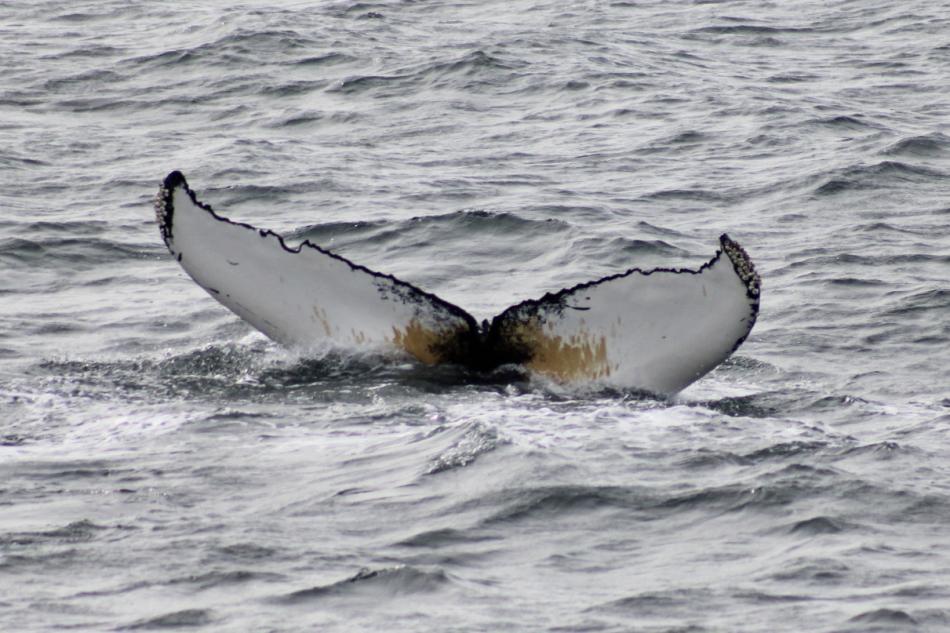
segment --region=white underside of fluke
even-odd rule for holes
[[[724,361],[746,337],[755,321],[758,301],[758,282],[754,298],[729,257],[718,255],[699,271],[671,270],[637,271],[583,285],[536,302],[530,301],[506,310],[498,319],[500,328],[510,337],[523,336],[536,353],[525,364],[531,369],[563,381],[573,381],[593,378],[617,387],[632,387],[663,394],[676,393]],[[734,248],[725,237],[723,248]]]
[[[393,278],[373,273],[306,243],[296,248],[288,248],[279,235],[221,218],[195,200],[182,178],[177,185],[164,191],[169,204],[160,213],[168,213],[166,245],[188,274],[217,300],[270,338],[285,345],[308,348],[328,342],[338,346],[378,349],[404,349],[426,361],[433,362],[427,353],[428,336],[444,336],[470,327],[466,319],[435,297],[429,297]]]
[[[611,386],[668,394],[681,390],[727,358],[750,332],[758,311],[759,279],[743,249],[722,235],[720,252],[698,270],[633,270],[513,306],[494,319],[487,331],[480,331],[475,319],[460,308],[393,277],[366,269],[308,242],[291,249],[278,234],[228,220],[198,201],[179,171],[166,177],[155,205],[165,244],[189,275],[214,298],[269,337],[288,346],[311,348],[327,345],[406,352],[425,363],[453,362],[483,370],[507,363],[520,363],[531,370],[565,383],[596,381]]]

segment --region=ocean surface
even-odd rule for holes
[[[755,2],[503,1],[168,2],[0,0],[0,631],[579,631],[950,631],[950,4],[918,0]],[[466,372],[344,352],[310,356],[272,344],[206,295],[168,255],[155,224],[152,201],[163,176],[181,169],[202,200],[229,217],[323,245],[371,268],[394,274],[486,318],[518,301],[635,266],[698,266],[712,256],[723,231],[747,248],[763,278],[762,311],[750,338],[724,366],[671,399]]]

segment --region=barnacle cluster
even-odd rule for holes
[[[761,280],[750,258],[747,253],[740,245],[723,235],[721,239],[722,248],[733,264],[735,271],[746,286],[749,296],[756,299],[759,297],[761,288]]]
[[[169,201],[170,193],[163,182],[156,194],[154,200],[154,209],[157,222],[158,222],[162,237],[167,245],[171,236],[170,232],[171,220],[171,213]]]

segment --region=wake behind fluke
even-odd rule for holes
[[[189,275],[214,298],[276,342],[305,349],[328,341],[340,346],[404,352],[426,364],[453,363],[483,372],[507,364],[517,364],[562,383],[597,382],[610,386],[668,395],[683,389],[726,359],[747,338],[759,311],[760,280],[746,252],[726,235],[720,236],[720,250],[698,269],[634,269],[513,305],[482,327],[464,310],[393,276],[370,270],[307,241],[292,248],[276,233],[226,219],[198,200],[181,173],[175,170],[165,178],[156,198],[156,213],[165,245]]]

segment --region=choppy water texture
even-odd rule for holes
[[[950,628],[950,207],[946,190],[950,171],[950,7],[940,2],[394,2],[0,2],[0,630],[413,631],[941,631]],[[550,385],[342,354],[313,358],[278,349],[202,293],[164,252],[149,204],[161,177],[180,168],[205,200],[230,217],[315,241],[454,301],[482,318],[524,298],[633,266],[695,266],[709,258],[724,230],[746,246],[764,276],[762,312],[752,336],[728,363],[669,402],[604,391],[566,392]]]

